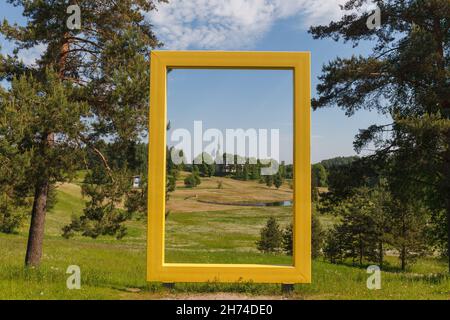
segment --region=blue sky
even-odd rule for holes
[[[203,132],[209,128],[219,129],[225,138],[226,129],[256,129],[279,130],[279,151],[280,155],[279,160],[292,164],[293,136],[293,72],[289,70],[197,70],[177,69],[169,73],[167,98],[168,118],[171,122],[171,130],[168,136],[169,145],[176,145],[176,143],[170,143],[170,137],[173,131],[179,128],[185,128],[194,133],[193,121],[203,121]],[[247,153],[238,155],[249,156],[247,147]],[[232,153],[239,153],[235,149]],[[209,144],[205,142],[203,147]],[[268,149],[270,143],[268,138]]]
[[[312,95],[316,95],[317,78],[321,72],[322,65],[336,57],[348,57],[354,54],[367,54],[371,47],[371,43],[364,43],[356,48],[349,44],[338,43],[328,40],[313,40],[307,31],[309,25],[328,22],[339,17],[340,11],[337,5],[344,0],[196,0],[187,1],[173,0],[168,4],[160,4],[157,12],[149,14],[148,18],[155,26],[156,34],[165,44],[164,49],[213,50],[296,51],[310,51],[312,56]],[[169,89],[181,96],[177,99],[169,96],[169,117],[172,104],[174,110],[181,109],[182,105],[190,104],[199,106],[198,93],[203,93],[202,106],[212,103],[234,107],[227,113],[232,114],[245,107],[249,112],[233,120],[244,125],[245,119],[250,120],[250,114],[264,102],[272,99],[279,101],[279,109],[288,108],[287,87],[282,85],[290,78],[285,75],[267,74],[263,77],[255,76],[252,72],[230,75],[234,78],[234,82],[213,72],[208,75],[197,72],[178,71],[170,76]],[[389,122],[386,117],[373,112],[361,111],[349,118],[345,116],[344,112],[336,108],[326,108],[312,113],[312,162],[338,156],[354,155],[352,143],[359,128],[365,128],[372,124]],[[249,127],[256,127],[260,126],[273,127],[268,121],[283,123],[288,119],[283,118],[288,112],[272,112],[270,108],[265,108],[266,112],[256,121],[249,121]],[[20,8],[15,8],[8,4],[4,0],[0,0],[0,18],[23,23],[24,19],[20,15]],[[228,101],[223,98],[213,100],[213,93],[224,93],[217,90],[218,86],[231,90],[229,85],[234,83],[236,96]],[[32,63],[43,49],[42,45],[21,54],[25,62]],[[213,121],[213,114],[209,115],[212,127],[228,126],[223,116],[223,123]],[[267,88],[274,83],[279,83],[279,92],[268,94]],[[8,51],[12,47],[1,38],[2,51]],[[181,112],[179,119],[186,119],[187,113]],[[288,158],[288,153],[281,150],[281,154]],[[195,111],[189,114],[195,117]],[[255,103],[244,103],[250,100]],[[172,117],[174,122],[179,120]]]

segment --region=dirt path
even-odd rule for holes
[[[292,299],[292,297],[279,295],[250,295],[238,293],[228,293],[224,292],[222,293],[217,293],[124,293],[121,298],[127,300],[281,300]]]

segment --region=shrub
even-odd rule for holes
[[[283,183],[283,181],[282,177],[280,173],[279,173],[275,175],[273,179],[273,183],[277,189],[279,189]]]
[[[9,234],[14,233],[15,233],[17,229],[21,226],[27,214],[19,212],[14,212],[14,208],[11,208],[3,204],[1,204],[0,209],[0,232]]]
[[[184,179],[184,183],[186,187],[191,188],[193,188],[197,186],[201,183],[200,177],[198,175],[194,174],[190,174]]]

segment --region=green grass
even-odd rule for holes
[[[185,213],[174,213],[169,215],[166,228],[166,262],[201,263],[247,263],[270,264],[279,264],[292,265],[292,258],[283,254],[262,254],[256,248],[256,242],[259,238],[260,229],[264,226],[268,218],[272,216],[277,218],[281,228],[290,224],[292,217],[292,208],[287,207],[245,208],[237,210]]]
[[[24,269],[23,262],[26,246],[26,226],[16,235],[0,234],[0,299],[154,299],[164,296],[175,297],[179,294],[207,294],[215,292],[227,292],[280,297],[280,285],[266,285],[247,283],[226,284],[212,283],[195,284],[191,283],[177,284],[174,290],[166,290],[158,283],[145,282],[146,264],[146,226],[144,220],[127,222],[129,235],[120,241],[107,236],[94,240],[78,236],[67,241],[60,236],[62,226],[69,221],[72,213],[80,214],[84,208],[78,189],[69,187],[58,190],[58,203],[47,217],[42,264],[39,269]],[[283,226],[290,222],[290,208],[244,208],[240,210],[231,210],[210,212],[169,214],[166,233],[166,262],[226,263],[257,263],[290,264],[290,257],[283,255],[264,255],[255,250],[255,243],[260,229],[269,216],[276,216]],[[366,289],[367,269],[346,265],[335,265],[319,260],[313,262],[313,282],[309,285],[296,285],[292,298],[303,299],[448,299],[450,295],[450,280],[445,262],[438,259],[428,258],[420,260],[404,273],[399,271],[397,257],[387,257],[388,267],[382,274],[382,289],[373,291]],[[67,290],[66,285],[67,276],[66,270],[69,265],[77,265],[81,267],[82,290]],[[325,225],[333,223],[332,218],[320,216]],[[140,292],[130,292],[129,288],[138,288]],[[237,216],[239,223],[235,223]]]

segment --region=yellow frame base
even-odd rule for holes
[[[147,261],[147,280],[165,282],[235,282],[276,283],[290,284],[311,282],[311,214],[310,129],[310,52],[246,52],[192,51],[151,51],[151,90],[149,143],[148,234]],[[293,70],[294,76],[294,191],[293,266],[256,265],[248,264],[207,264],[165,263],[164,254],[165,226],[166,146],[166,113],[167,69],[199,69],[203,68],[214,69],[280,69]]]

